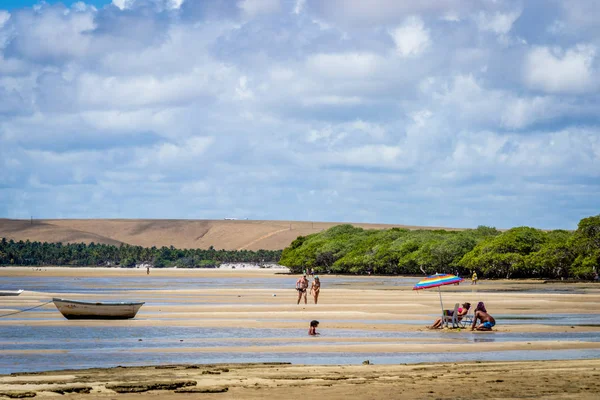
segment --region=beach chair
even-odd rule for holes
[[[469,327],[472,324],[474,316],[473,308],[471,308],[465,316],[459,321],[460,327],[465,328]]]
[[[460,326],[460,322],[458,319],[458,313],[459,303],[455,303],[454,309],[452,315],[447,315],[446,310],[444,310],[443,321],[443,325],[444,323],[447,328],[451,323],[453,329],[454,328],[459,328]]]

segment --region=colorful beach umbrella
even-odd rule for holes
[[[441,293],[440,287],[446,285],[456,284],[461,282],[463,279],[454,275],[450,274],[441,274],[437,273],[434,275],[428,276],[427,278],[423,279],[416,284],[413,288],[413,290],[419,290],[432,288],[437,287],[439,295],[442,312],[442,319],[444,316],[444,310]]]

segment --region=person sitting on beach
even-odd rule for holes
[[[320,334],[317,332],[316,331],[316,327],[318,327],[319,323],[320,322],[316,320],[312,320],[310,323],[310,325],[308,333],[311,336],[315,336]]]
[[[457,314],[458,321],[462,320],[462,319],[468,312],[471,306],[471,304],[467,302],[465,302],[457,310],[458,316]],[[427,328],[431,329],[435,329],[442,328],[443,323],[442,318],[443,317],[440,317],[436,319],[436,320],[432,325],[427,327]],[[444,310],[444,314],[448,317],[452,317],[454,310]]]
[[[470,330],[487,331],[491,331],[495,324],[495,320],[492,316],[488,314],[483,302],[479,302],[475,310],[474,315],[473,322]],[[477,324],[478,319],[481,322],[478,326]]]
[[[297,304],[299,304],[301,300],[302,296],[304,296],[304,301],[306,305],[307,303],[307,290],[309,283],[306,277],[306,275],[303,275],[296,283],[296,289],[298,292],[298,297]]]
[[[312,283],[310,292],[313,297],[314,301],[314,304],[317,304],[320,291],[320,280],[317,274],[314,279]]]

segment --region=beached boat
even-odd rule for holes
[[[17,296],[21,294],[24,290],[22,289],[18,290],[0,290],[0,296]]]
[[[144,302],[97,302],[81,301],[53,298],[53,301],[58,310],[68,319],[127,319],[134,318],[136,314]]]

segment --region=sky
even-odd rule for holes
[[[502,229],[517,226],[575,229],[580,218],[600,214],[600,2],[594,0],[370,0],[126,0],[45,2],[2,0],[0,10],[0,218],[164,218],[209,219],[234,218],[384,223],[455,227],[495,226]]]

